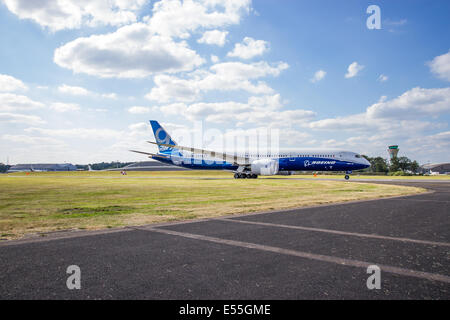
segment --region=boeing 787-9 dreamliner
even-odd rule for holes
[[[324,149],[320,150],[308,149],[303,149],[281,150],[277,152],[256,152],[234,153],[218,152],[178,145],[157,121],[151,120],[150,123],[152,127],[156,142],[148,142],[158,146],[159,151],[157,154],[140,151],[130,150],[131,151],[147,155],[150,158],[162,162],[186,168],[200,170],[226,170],[234,173],[234,178],[238,179],[247,178],[255,179],[259,176],[284,175],[289,175],[296,171],[346,171],[345,179],[349,180],[349,175],[352,171],[366,168],[370,166],[370,163],[358,153],[335,149]]]

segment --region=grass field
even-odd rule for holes
[[[219,216],[242,213],[306,206],[318,204],[420,193],[426,190],[418,188],[364,183],[349,183],[345,181],[323,181],[319,175],[317,180],[297,180],[281,178],[262,178],[254,180],[229,179],[232,175],[226,172],[210,172],[182,171],[180,172],[129,172],[127,176],[121,176],[119,172],[78,172],[14,174],[0,175],[0,238],[5,239],[17,238],[32,233],[71,229],[96,229]]]

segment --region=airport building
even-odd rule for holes
[[[73,164],[69,164],[66,163],[62,164],[19,164],[11,166],[8,172],[19,172],[40,171],[48,172],[59,171],[75,171],[78,169]]]
[[[430,164],[422,165],[421,168],[423,173],[428,174],[450,174],[450,163],[441,163],[437,164]]]

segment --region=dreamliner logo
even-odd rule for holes
[[[161,144],[170,144],[170,136],[164,131],[162,127],[161,127],[157,129],[155,133],[155,137],[158,143]],[[160,150],[163,151],[169,150],[171,148],[164,146],[160,146]],[[164,135],[164,138],[161,138],[161,132],[163,137]]]
[[[336,164],[336,161],[315,161],[305,160],[304,162],[304,166],[307,167],[314,165],[332,165]]]

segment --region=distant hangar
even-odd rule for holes
[[[41,171],[45,172],[60,171],[76,171],[77,167],[72,164],[66,163],[62,164],[19,164],[11,166],[8,172],[20,172]]]
[[[435,174],[450,174],[450,163],[439,163],[437,164],[429,164],[423,165],[421,166],[422,170],[424,173]]]

